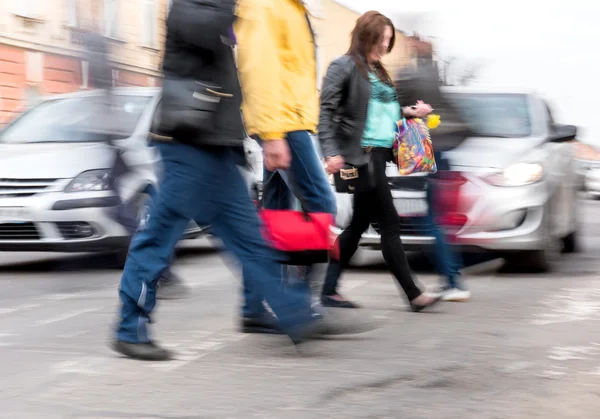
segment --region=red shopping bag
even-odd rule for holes
[[[259,214],[263,224],[263,234],[270,245],[284,255],[282,263],[292,265],[308,265],[327,262],[331,259],[339,259],[339,247],[336,234],[332,230],[335,220],[333,215],[326,213],[310,213],[302,211],[261,209]]]

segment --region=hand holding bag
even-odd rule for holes
[[[367,147],[363,150],[368,154],[368,161],[366,165],[356,166],[347,163],[339,172],[333,175],[335,188],[337,193],[353,194],[359,182],[363,185],[369,185],[369,187],[373,187],[373,177],[372,173],[373,167],[371,160],[371,154],[372,147]]]
[[[335,216],[328,213],[312,213],[305,210],[302,204],[302,210],[278,209],[264,209],[263,201],[264,193],[259,199],[259,215],[263,224],[263,235],[271,247],[278,251],[282,257],[279,263],[291,265],[311,265],[315,263],[326,263],[332,259],[339,260],[339,246],[336,235],[332,229],[335,224]]]
[[[403,119],[396,125],[396,134],[393,146],[393,153],[395,162],[401,175],[409,175],[415,173],[437,173],[437,167],[428,126],[421,118]],[[439,124],[439,117],[435,122]]]

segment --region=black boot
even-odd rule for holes
[[[269,313],[265,312],[257,316],[249,317],[243,317],[241,324],[241,333],[252,333],[275,334],[283,334],[278,321],[274,316]]]
[[[156,345],[152,342],[142,343],[131,343],[118,340],[115,340],[109,343],[109,347],[115,351],[133,359],[153,361],[165,361],[173,358],[173,354],[169,351]]]

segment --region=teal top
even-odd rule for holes
[[[372,84],[372,93],[369,102],[366,123],[361,144],[364,147],[372,146],[373,147],[392,148],[395,136],[395,130],[396,124],[401,118],[401,108],[396,95],[394,88],[381,81],[376,75],[370,72],[369,77]]]

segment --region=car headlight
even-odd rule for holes
[[[540,164],[534,163],[518,163],[509,166],[501,172],[486,177],[485,180],[489,183],[495,186],[522,186],[535,183],[541,180],[543,176],[543,168]]]
[[[73,179],[69,185],[65,188],[65,192],[69,193],[76,192],[103,191],[111,190],[109,169],[102,169],[100,170],[91,170],[82,173]]]

